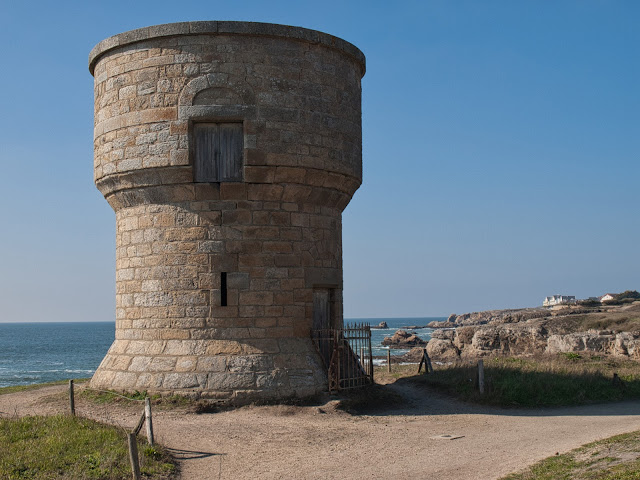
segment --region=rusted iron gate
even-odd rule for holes
[[[373,383],[373,363],[371,345],[371,330],[368,324],[349,324],[341,329],[326,329],[312,330],[312,338],[328,372],[329,392],[357,388]]]

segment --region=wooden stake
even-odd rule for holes
[[[70,411],[71,415],[75,416],[75,411],[74,390],[74,380],[72,379],[70,380],[69,381],[69,395]]]
[[[147,396],[145,399],[145,410],[146,432],[149,445],[154,445],[154,439],[152,419],[150,399]]]
[[[129,455],[132,471],[133,477],[132,475],[133,480],[140,480],[140,470],[136,437],[134,433],[128,433],[127,436],[128,439]]]
[[[425,373],[433,372],[433,369],[429,356],[428,356],[426,348],[423,349],[423,354],[419,365],[418,372],[420,374],[421,370],[423,363],[425,367]]]
[[[485,390],[484,377],[484,366],[483,361],[481,358],[478,362],[478,381],[479,391],[481,395],[484,394]]]
[[[428,356],[426,348],[424,349],[423,350],[423,355],[425,359],[425,368],[427,373],[434,372],[433,367],[429,356]]]
[[[388,369],[388,373],[391,373],[391,353],[389,348],[387,351],[387,359]]]
[[[136,435],[138,435],[145,422],[146,416],[145,411],[143,411],[143,412],[136,427],[134,428],[133,433]]]

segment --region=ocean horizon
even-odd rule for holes
[[[54,322],[0,323],[0,387],[26,385],[71,379],[91,377],[104,357],[115,338],[115,321],[106,322]],[[375,327],[384,320],[389,328],[383,329],[372,329],[372,352],[374,356],[386,356],[387,348],[379,345],[383,338],[392,335],[397,329],[415,326],[424,326],[433,320],[445,320],[447,317],[402,317],[398,318],[344,318],[345,324],[368,324]],[[432,328],[411,329],[421,338],[427,340],[431,337]],[[401,355],[408,350],[392,349],[392,355]]]

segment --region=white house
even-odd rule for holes
[[[607,293],[599,298],[600,302],[602,303],[608,301],[615,300],[615,294]]]
[[[557,295],[553,295],[545,298],[543,302],[543,306],[548,307],[556,305],[575,304],[576,302],[576,296]]]

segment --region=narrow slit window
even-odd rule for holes
[[[199,182],[223,182],[242,181],[243,154],[244,144],[242,123],[195,123],[193,129],[194,181]]]
[[[220,287],[221,295],[221,303],[220,301],[221,306],[227,306],[227,272],[221,272],[221,289]]]

